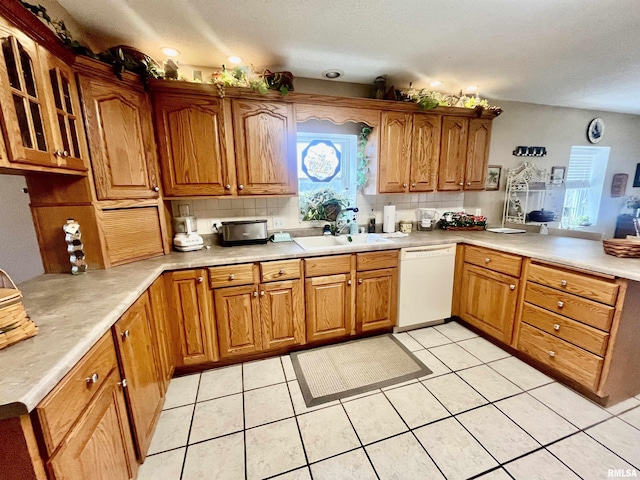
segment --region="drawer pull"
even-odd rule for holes
[[[562,301],[558,301],[557,304],[558,308],[563,308],[564,304]]]
[[[555,331],[559,331],[560,327],[560,325],[558,324],[554,324],[553,327]]]
[[[265,291],[263,289],[262,291],[261,289],[260,294],[261,297],[265,295]]]
[[[130,334],[130,332],[127,328],[125,331],[121,333],[121,337],[124,339],[125,339],[129,338]]]
[[[416,183],[412,183],[411,186],[413,188],[417,187],[416,186]]]
[[[230,190],[231,189],[231,185],[230,184],[226,184],[224,188],[227,190]]]
[[[234,274],[230,274],[228,278],[230,282],[231,281],[234,280],[235,276]]]
[[[361,278],[359,279],[358,280],[358,284],[362,284],[363,283],[363,279]]]
[[[350,281],[349,279],[347,282],[347,285],[351,285],[352,283],[351,279]]]
[[[243,190],[244,189],[244,185],[240,184],[239,186],[238,184],[238,189],[241,190]]]
[[[510,290],[515,290],[515,287],[517,287],[513,284],[512,284],[509,286]]]
[[[488,257],[485,258],[485,263],[488,263],[492,260]]]
[[[253,293],[253,297],[257,297],[258,293],[259,292],[255,291]]]
[[[567,281],[565,280],[561,280],[561,286],[567,286]]]
[[[549,351],[549,355],[552,357],[555,357],[555,351]]]
[[[196,280],[198,284],[199,284],[203,283],[204,279],[202,276],[198,276]]]
[[[95,373],[89,377],[88,376],[85,380],[87,384],[94,384],[98,382],[99,378],[99,377],[98,373]]]
[[[117,385],[123,388],[126,388],[128,384],[126,378],[125,378],[121,380],[123,381],[118,382]]]
[[[154,186],[152,190],[155,192],[159,192],[160,188],[158,186]]]
[[[460,186],[464,186],[464,182],[459,182],[458,185]]]
[[[285,274],[285,270],[284,269],[280,269],[278,273],[280,274],[278,275],[283,275]]]

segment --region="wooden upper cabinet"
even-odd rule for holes
[[[233,130],[235,149],[235,157],[238,195],[287,194],[297,194],[296,128],[292,104],[284,103],[233,99],[232,104]]]
[[[438,190],[443,191],[462,190],[464,186],[464,178],[467,148],[469,124],[469,119],[460,117],[450,116],[445,116],[442,121],[442,128],[440,158],[438,178]]]
[[[485,186],[491,131],[491,121],[484,119],[470,119],[469,126],[469,133],[464,181],[466,190],[484,190]]]
[[[200,96],[176,95],[157,93],[154,97],[155,116],[164,191],[166,195],[173,196],[196,195],[225,195],[235,192],[235,180],[231,176],[233,168],[229,169],[230,156],[226,149],[225,117],[223,113],[223,103],[222,99]]]
[[[141,461],[145,458],[163,405],[164,391],[158,368],[159,363],[152,331],[153,315],[148,295],[146,291],[124,314],[113,327],[113,331],[119,355],[122,373],[127,382],[125,391],[139,458]]]
[[[41,68],[39,64],[38,49],[33,41],[0,18],[0,40],[1,44],[0,57],[0,90],[2,115],[6,146],[9,156],[9,161],[47,167],[56,167],[50,120],[48,116],[45,91]]]
[[[410,184],[409,191],[414,192],[424,192],[436,190],[437,182],[438,167],[440,155],[440,143],[442,116],[423,114],[414,114],[413,119],[413,129],[411,155],[410,174],[409,178]]]
[[[262,342],[257,285],[247,285],[243,286],[219,288],[213,290],[215,305],[220,353],[221,358],[228,358],[233,356],[258,352],[262,350]]]
[[[151,105],[147,94],[141,90],[134,89],[114,79],[107,80],[80,74],[80,85],[90,147],[97,198],[101,200],[112,200],[157,198],[159,189],[156,171],[156,158]]]
[[[412,114],[393,112],[383,112],[381,123],[381,140],[379,166],[379,193],[403,193],[408,191],[412,137]]]

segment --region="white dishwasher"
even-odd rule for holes
[[[456,244],[446,244],[421,247],[414,247],[401,249],[400,264],[398,324],[394,331],[399,332],[430,325],[442,324],[451,314],[456,248]]]

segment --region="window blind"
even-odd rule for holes
[[[592,181],[594,161],[593,155],[583,154],[572,154],[570,158],[566,176],[566,188],[586,188],[590,187]]]

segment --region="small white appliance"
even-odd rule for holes
[[[451,314],[456,248],[456,244],[446,244],[421,247],[414,247],[402,249],[400,254],[399,291],[399,301],[398,324],[394,331],[399,332],[431,325],[442,324]]]
[[[185,252],[190,251],[194,251],[202,249],[204,244],[203,239],[200,235],[197,234],[196,217],[189,215],[189,209],[188,205],[180,205],[180,212],[181,216],[174,217],[173,222],[175,234],[173,241],[174,248],[178,251]]]

